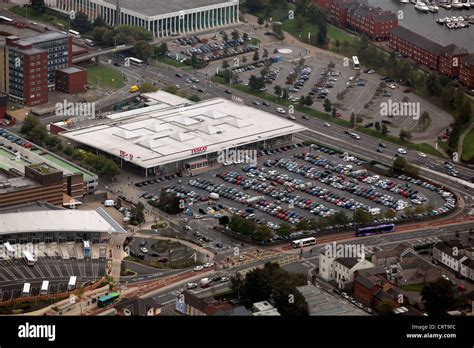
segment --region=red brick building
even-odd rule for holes
[[[422,36],[403,27],[399,26],[390,32],[389,47],[416,61],[417,63],[425,65],[434,70],[438,70],[439,66],[439,57],[444,47]]]
[[[397,300],[401,290],[389,283],[385,277],[385,271],[383,267],[376,267],[357,271],[354,273],[353,292],[354,298],[366,306],[376,308],[381,302],[388,301],[392,302],[395,307],[399,307],[399,304]]]
[[[380,8],[363,5],[359,5],[361,6],[349,8],[347,12],[347,26],[353,30],[366,35],[372,40],[377,41],[383,41],[389,39],[391,31],[398,26],[398,20],[397,15],[389,11],[385,11]]]
[[[453,44],[450,44],[442,49],[439,60],[439,72],[448,76],[451,78],[459,77],[460,71],[461,61],[470,54],[469,53],[468,50],[462,47],[459,47]]]
[[[56,70],[56,89],[62,92],[72,94],[82,93],[87,91],[87,70],[76,66],[72,66],[58,70]]]
[[[459,78],[460,82],[464,84],[468,89],[474,89],[474,54],[470,54],[470,55],[464,57],[461,62],[460,67]]]

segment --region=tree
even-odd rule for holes
[[[261,27],[264,23],[264,18],[262,17],[258,17],[257,22]]]
[[[132,49],[132,50],[137,58],[147,61],[154,53],[154,48],[147,42],[143,40],[139,41],[137,41]]]
[[[245,63],[248,61],[247,57],[245,56],[242,57],[242,62]]]
[[[48,136],[47,131],[44,125],[40,124],[37,124],[28,134],[28,138],[35,143],[42,145],[45,140],[46,140]]]
[[[34,16],[35,15],[39,15],[42,14],[46,11],[46,7],[44,1],[45,0],[30,0],[30,5],[33,11]]]
[[[427,284],[423,287],[421,293],[423,303],[424,302],[427,313],[431,316],[440,316],[445,315],[447,310],[454,305],[456,299],[455,296],[455,292],[453,284],[450,281],[440,277],[437,281]]]
[[[231,33],[232,40],[238,40],[240,36],[239,32],[237,30],[233,30]]]
[[[277,232],[275,233],[281,236],[288,236],[292,233],[292,229],[290,225],[286,223],[282,223],[279,227],[275,232]]]
[[[73,152],[73,148],[71,146],[67,145],[66,145],[63,150],[63,153],[68,156],[72,156]]]
[[[318,32],[316,40],[316,46],[319,47],[324,47],[326,43],[327,39],[327,25],[326,21],[323,21],[319,23],[318,28],[319,29]]]
[[[263,78],[259,77],[254,76],[256,75],[251,75],[250,79],[249,80],[249,88],[254,91],[257,91],[265,87],[265,83]]]
[[[227,32],[224,32],[222,35],[223,42],[224,41],[228,41],[229,40],[229,36],[228,36]]]
[[[99,44],[103,44],[104,42],[104,34],[109,31],[107,28],[103,27],[95,27],[92,32],[92,36],[94,41]]]
[[[279,40],[283,40],[284,38],[283,30],[282,28],[282,24],[276,22],[272,24],[272,31],[274,32],[276,36]]]
[[[227,60],[223,60],[222,64],[222,68],[225,69],[229,68],[229,64]]]
[[[268,59],[269,54],[267,49],[265,48],[264,48],[262,56],[262,58],[266,59],[267,57]]]
[[[340,211],[331,216],[331,225],[346,225],[349,223],[349,219],[347,215],[342,211]]]
[[[188,97],[188,98],[190,101],[197,102],[201,101],[201,99],[198,95],[194,94]]]
[[[335,42],[336,52],[339,52],[341,44],[339,40],[336,40]]]
[[[300,106],[304,106],[306,101],[305,97],[302,95],[299,100],[298,102]]]
[[[463,124],[467,124],[470,122],[472,115],[471,102],[466,98],[458,110],[458,117],[459,121]]]
[[[305,105],[307,106],[311,106],[313,103],[313,98],[309,95],[307,95],[305,99]]]
[[[190,64],[194,70],[194,67],[195,69],[198,63],[197,57],[196,53],[193,52],[190,60]]]
[[[440,95],[442,90],[442,88],[438,80],[437,74],[431,72],[426,80],[426,87],[428,92],[431,96],[436,95]]]
[[[258,50],[255,50],[253,57],[253,61],[258,61],[260,59]]]
[[[145,218],[144,211],[145,208],[142,202],[138,202],[138,203],[136,206],[135,216],[134,218],[137,223],[140,224],[144,222],[145,222]]]
[[[380,132],[381,128],[380,122],[378,121],[376,121],[374,126],[376,131],[379,132]]]
[[[412,136],[410,132],[409,131],[401,130],[399,134],[399,139],[404,142],[410,140]]]
[[[327,113],[331,112],[332,106],[332,105],[329,99],[327,98],[325,98],[323,105],[324,109]]]
[[[388,134],[388,129],[385,123],[382,123],[381,130],[381,134],[385,136],[386,135]]]
[[[158,208],[164,212],[169,214],[173,214],[174,215],[179,213],[183,211],[180,207],[180,202],[179,204],[180,199],[175,193],[171,192],[166,192],[166,190],[162,189],[160,195],[160,200],[158,204]]]
[[[103,18],[99,15],[100,16],[97,16],[93,23],[93,26],[94,28],[99,27],[106,27],[106,24]]]
[[[86,14],[82,12],[78,12],[75,14],[75,18],[71,21],[71,24],[72,28],[82,33],[86,32],[90,30],[92,26],[87,15],[88,14]]]
[[[20,132],[25,135],[28,135],[31,130],[37,126],[42,124],[41,123],[40,120],[35,116],[31,114],[29,114],[24,120],[21,127]]]
[[[167,54],[169,50],[166,42],[163,41],[161,44],[155,47],[154,54],[157,56],[163,56]]]
[[[356,209],[354,212],[354,222],[358,224],[363,224],[363,225],[372,223],[374,219],[372,215],[368,212],[364,210],[360,209]]]
[[[393,218],[397,215],[396,211],[392,209],[388,209],[384,214],[385,219],[386,218],[390,218],[389,219]]]
[[[350,128],[355,128],[355,116],[354,112],[352,112],[350,118]]]
[[[275,85],[274,88],[274,94],[278,96],[279,98],[282,94],[282,87],[279,85]]]
[[[248,33],[244,32],[242,36],[242,38],[244,41],[248,41],[249,37]]]
[[[336,118],[337,110],[335,107],[333,107],[332,112],[332,117]]]
[[[252,236],[253,239],[259,241],[267,241],[271,239],[273,235],[273,231],[269,227],[264,225],[259,225],[255,230],[255,231]]]
[[[140,91],[143,93],[155,92],[159,89],[152,83],[146,82],[140,85]]]

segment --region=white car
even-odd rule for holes
[[[148,249],[144,247],[143,247],[140,249],[142,253],[148,253]]]
[[[220,281],[220,282],[225,283],[223,282],[228,282],[230,279],[227,277],[222,277]]]
[[[211,263],[206,263],[202,266],[205,268],[208,268],[213,267],[213,264]]]
[[[198,287],[198,284],[194,283],[187,283],[186,286],[187,289],[194,289]]]
[[[427,157],[425,153],[420,152],[418,155],[419,157],[426,158]]]
[[[277,112],[281,114],[285,114],[287,112],[282,108],[277,108],[277,110],[276,108]]]
[[[327,122],[325,122],[324,125],[326,127],[330,127],[330,124]]]
[[[192,269],[195,271],[200,271],[204,269],[204,267],[202,266],[196,266]]]
[[[399,148],[398,151],[398,153],[403,154],[407,154],[407,151],[405,149],[401,148]]]
[[[224,162],[223,166],[224,164],[224,166],[228,166],[233,164],[233,162],[231,162],[227,161],[229,162]]]
[[[391,89],[396,89],[396,85],[392,83],[393,84],[389,84],[388,87]]]

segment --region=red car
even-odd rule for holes
[[[407,88],[408,89],[404,89],[403,92],[404,93],[411,93],[412,92],[411,89]]]

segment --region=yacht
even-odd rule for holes
[[[462,3],[464,9],[470,10],[471,6],[470,2],[468,1],[470,0],[466,1],[468,2]]]
[[[401,3],[404,4],[408,4],[411,2],[408,0],[401,0]]]
[[[438,18],[436,21],[437,23],[442,25],[446,23],[446,18]]]
[[[431,6],[428,6],[430,12],[435,13],[437,13],[439,9],[438,6],[434,5],[429,5]]]
[[[414,7],[415,7],[415,9],[421,12],[429,12],[429,8],[426,4],[422,2],[418,2]]]
[[[444,4],[440,4],[439,6],[447,10],[450,10],[451,9],[451,5],[446,3],[442,3]]]
[[[455,3],[454,1],[451,5],[453,9],[462,9],[464,7],[463,4],[457,1]]]

